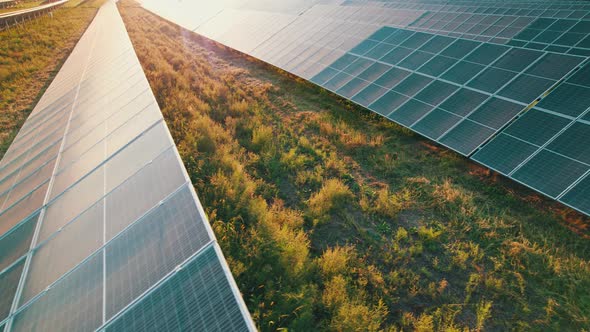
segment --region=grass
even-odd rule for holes
[[[53,17],[46,16],[29,21],[22,25],[0,32],[0,111],[0,157],[2,157],[29,114],[93,18],[103,0],[93,0],[76,7],[62,8],[53,12]]]
[[[289,74],[214,43],[147,12],[129,0],[118,3],[132,41],[190,175],[257,326],[264,331],[290,330],[294,331],[499,330],[588,330],[590,325],[590,255],[588,219],[564,207],[500,177],[384,119]]]

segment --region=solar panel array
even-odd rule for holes
[[[287,1],[283,7],[264,0],[247,0],[232,2],[208,12],[197,4],[170,3],[159,0],[144,0],[145,7],[194,31],[304,78],[377,113],[544,194],[586,214],[590,214],[590,35],[590,3],[583,1],[478,1],[300,0]],[[206,12],[197,20],[190,20],[189,12]]]
[[[163,331],[251,331],[255,328],[188,177],[114,3],[109,1],[101,9],[19,132],[0,164],[0,328],[4,331]]]

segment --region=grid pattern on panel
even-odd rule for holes
[[[577,56],[561,55],[563,61],[557,61],[555,54],[446,37],[426,33],[388,27],[383,27],[367,39],[378,43],[368,48],[356,47],[314,77],[312,81],[424,135],[465,155],[469,155],[501,129],[537,98],[541,96],[585,59]],[[384,45],[388,51],[384,56],[371,58],[371,50]],[[495,58],[486,57],[490,52],[496,54]],[[384,65],[375,72],[376,64]],[[375,78],[372,82],[363,78]],[[352,96],[348,95],[352,91],[357,93]]]
[[[12,331],[91,331],[99,327],[102,321],[103,264],[101,255],[95,255],[78,269],[68,275],[41,297],[16,315],[12,325]]]
[[[11,231],[3,235],[0,239],[0,272],[11,265],[19,258],[26,254],[30,247],[31,242],[37,222],[37,215],[36,215],[26,220]]]
[[[109,332],[124,331],[247,331],[248,327],[240,317],[240,311],[231,303],[234,301],[232,291],[227,279],[223,277],[223,269],[220,263],[220,259],[214,245],[209,245],[190,262],[182,267],[177,273],[168,279],[154,291],[148,294],[139,302],[113,321],[105,330]]]
[[[8,331],[92,331],[100,328],[115,314],[125,312],[130,304],[143,298],[143,293],[157,288],[163,279],[175,274],[177,267],[215,239],[187,175],[114,3],[110,1],[102,7],[66,62],[19,132],[0,165],[0,321]],[[231,296],[224,298],[227,310],[236,316],[220,316],[210,322],[242,325],[253,331],[253,324],[222,256],[216,256],[216,263],[223,268],[214,276]]]
[[[455,1],[424,0],[416,1],[349,0],[338,3],[311,2],[308,10],[286,13],[299,15],[246,53],[306,79],[415,131],[433,140],[583,212],[590,213],[583,195],[588,184],[588,152],[580,142],[590,139],[587,127],[590,123],[590,115],[587,110],[590,105],[590,66],[585,66],[590,55],[590,4],[582,1],[549,2],[545,1]],[[238,19],[247,17],[252,9],[245,5],[230,11]],[[238,44],[228,39],[205,33],[209,37],[239,50]],[[171,11],[167,11],[169,19],[180,22]],[[264,16],[271,17],[275,9],[268,8]],[[540,179],[547,175],[551,179],[545,183]],[[158,13],[158,7],[147,7]]]
[[[193,198],[188,187],[184,187],[156,209],[106,247],[107,277],[106,282],[107,286],[106,295],[108,299],[107,308],[107,319],[111,317],[140,295],[168,273],[211,240],[204,224],[205,220],[201,220]]]
[[[587,76],[590,71],[587,63],[583,68],[570,76],[532,109],[519,118],[504,130],[505,137],[492,140],[489,145],[485,146],[473,156],[474,159],[511,177],[516,180],[587,214],[590,212],[590,196],[581,194],[588,191],[588,181],[585,181],[590,171],[590,151],[587,143],[590,138],[590,123],[584,119],[590,111],[590,101],[585,97],[590,88]],[[518,145],[528,147],[521,152],[518,159],[508,166],[504,164],[502,158],[493,159],[489,157],[494,151],[515,151],[515,141]]]
[[[13,299],[17,289],[24,265],[24,260],[21,260],[11,267],[0,276],[0,294],[3,294],[0,298],[0,321],[5,319],[9,315]]]

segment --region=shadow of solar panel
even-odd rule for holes
[[[565,118],[544,112],[533,108],[525,113],[513,123],[503,131],[503,132],[539,146],[544,144],[567,125],[572,121]]]
[[[208,246],[179,271],[125,312],[106,327],[106,332],[128,331],[249,331],[236,304],[234,296],[220,264],[218,254],[213,246]]]
[[[564,195],[561,199],[561,201],[572,206],[585,213],[590,215],[590,176],[586,176],[583,180],[578,183]]]
[[[0,271],[2,271],[21,257],[28,252],[37,222],[38,218],[38,213],[25,221],[9,232],[0,237]]]
[[[560,194],[585,173],[590,167],[588,166],[546,150],[542,150],[514,173],[512,177],[547,195],[554,198]]]
[[[500,134],[488,143],[481,149],[473,155],[473,159],[505,175],[509,174],[513,170],[537,150],[537,147],[523,141],[514,138],[504,134]]]
[[[495,131],[466,119],[465,119],[439,139],[441,143],[455,150],[464,155],[469,155],[478,147],[495,133]]]

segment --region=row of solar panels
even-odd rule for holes
[[[590,5],[580,1],[559,2],[559,8],[548,2],[441,2],[348,1],[338,4],[321,4],[318,0],[303,10],[262,10],[255,0],[243,1],[237,6],[220,11],[195,27],[179,13],[187,9],[180,7],[166,9],[148,0],[144,5],[149,9],[211,38],[304,78],[357,103],[549,196],[590,215],[590,93],[590,68],[588,57],[590,53]]]
[[[0,163],[0,304],[0,328],[4,325],[4,331],[196,331],[256,330],[217,243],[172,140],[114,3],[109,1],[103,7],[25,123]]]

